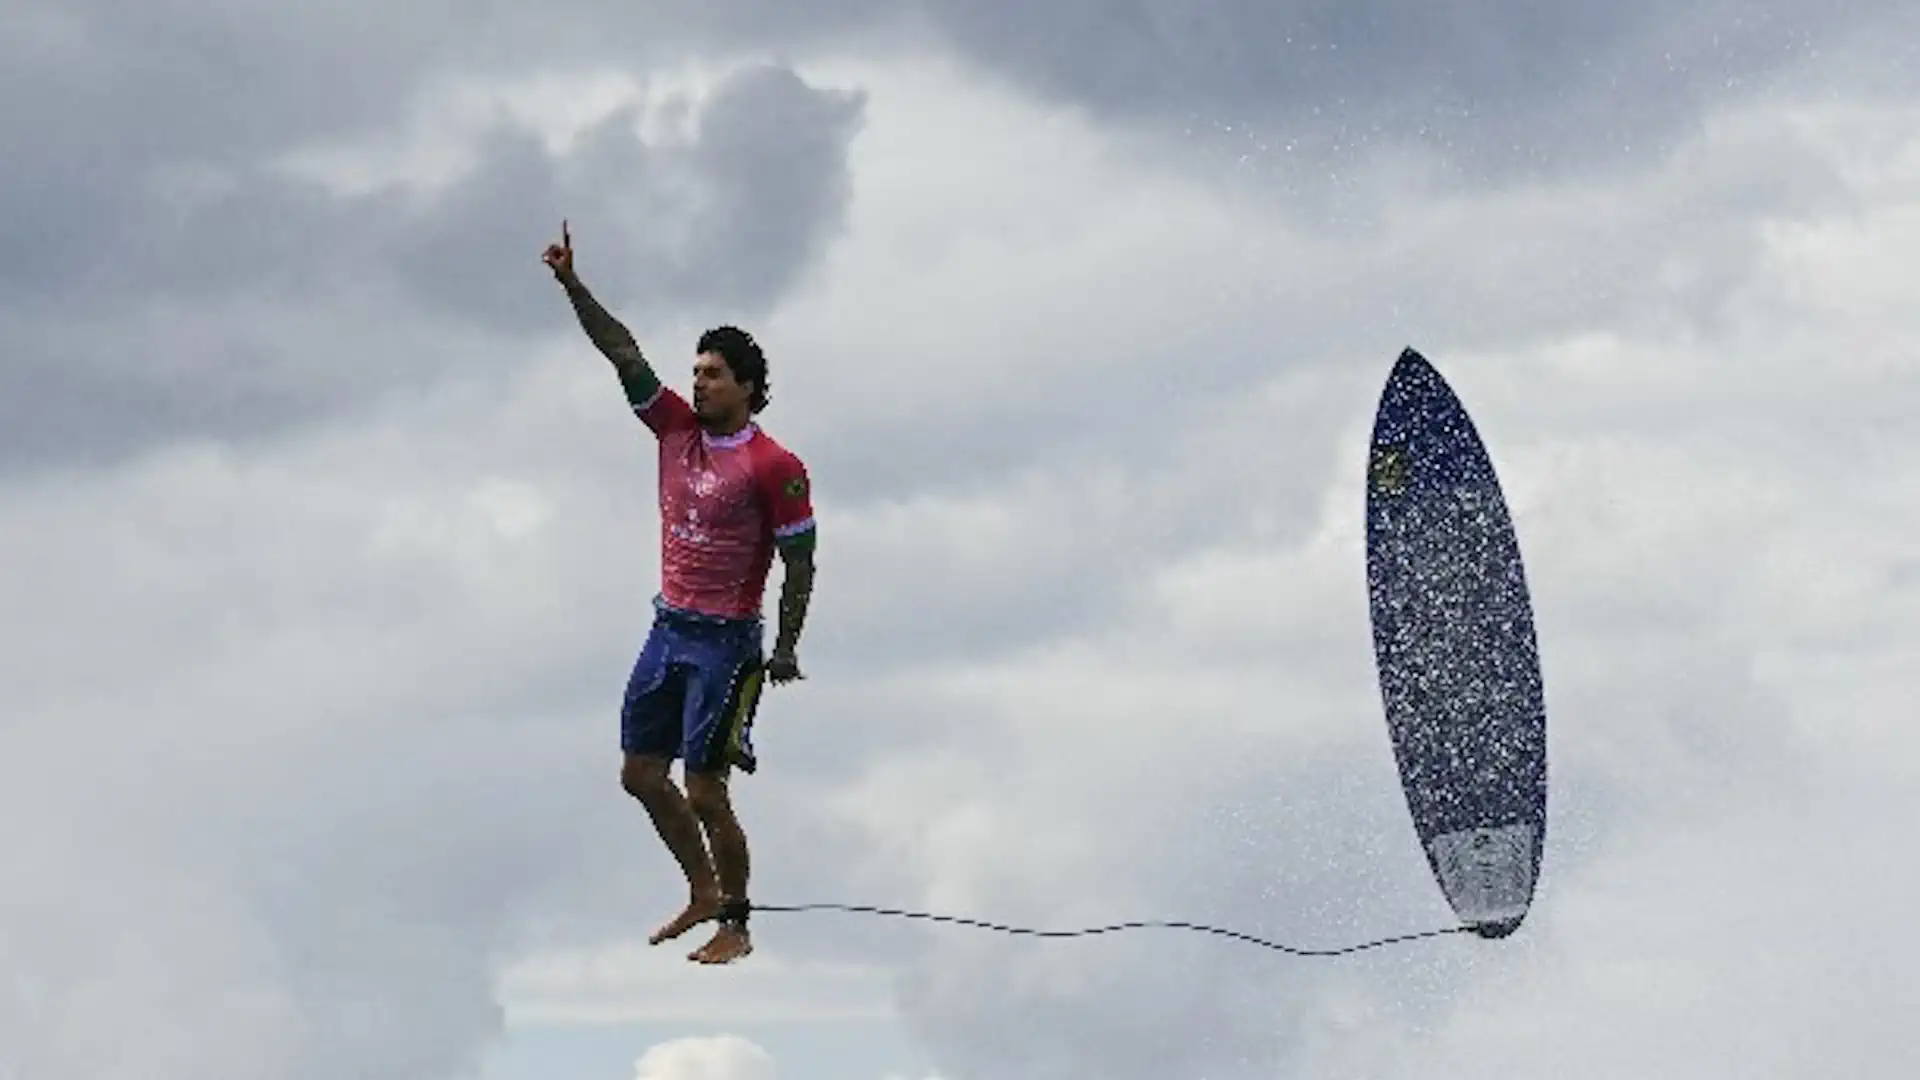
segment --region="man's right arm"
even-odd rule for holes
[[[556,275],[564,289],[586,334],[613,365],[630,404],[637,411],[650,403],[661,388],[660,380],[645,358],[629,330],[597,301],[571,269]]]

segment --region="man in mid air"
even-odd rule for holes
[[[756,766],[749,736],[763,678],[780,684],[802,677],[795,655],[814,579],[815,530],[807,473],[801,461],[752,422],[768,401],[767,361],[751,336],[733,326],[708,330],[696,343],[691,404],[660,381],[627,329],[596,302],[574,271],[570,234],[563,221],[562,238],[542,255],[570,300],[586,334],[612,363],[635,415],[657,436],[662,582],[651,629],[628,680],[621,717],[623,788],[645,806],[659,834],[687,876],[691,898],[684,910],[652,933],[656,945],[709,920],[717,921],[717,931],[689,960],[724,964],[750,954],[747,842],[730,802],[728,779],[732,767],[751,774]],[[784,562],[778,629],[771,654],[762,659],[764,585],[776,550]],[[684,796],[668,775],[675,757],[683,760]]]

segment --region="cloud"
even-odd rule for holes
[[[1637,168],[1690,139],[1700,119],[1725,105],[1762,99],[1804,61],[1843,51],[1899,17],[1897,6],[1865,4],[1798,12],[1735,0],[1677,9],[1646,3],[1552,6],[1488,0],[1439,7],[1386,0],[1337,7],[1245,0],[1145,1],[1121,5],[928,3],[927,15],[965,54],[1034,93],[1121,122],[1188,134],[1191,150],[1218,165],[1245,159],[1308,192],[1321,190],[1367,159],[1402,144],[1416,144],[1451,176],[1470,185],[1522,177]]]
[[[890,658],[881,683],[822,692],[761,741],[824,780],[804,801],[832,832],[765,825],[767,849],[806,848],[809,866],[767,871],[803,895],[851,896],[1056,928],[1162,914],[1210,921],[1305,944],[1341,944],[1447,921],[1412,840],[1373,697],[1358,550],[1365,425],[1398,337],[1418,328],[1481,422],[1515,503],[1542,620],[1555,761],[1552,833],[1540,908],[1522,938],[1501,946],[1446,941],[1339,961],[1298,961],[1182,937],[1039,944],[938,927],[794,928],[791,949],[906,963],[905,1009],[953,1075],[1254,1075],[1348,1069],[1390,1076],[1492,1052],[1486,1040],[1545,1011],[1574,1024],[1615,1017],[1649,1040],[1615,1042],[1606,1060],[1644,1070],[1671,1050],[1707,1074],[1770,1051],[1667,1042],[1660,1015],[1556,990],[1555,975],[1618,955],[1703,982],[1673,1008],[1711,1010],[1738,988],[1713,959],[1753,941],[1723,924],[1731,907],[1783,920],[1828,896],[1816,871],[1696,899],[1694,852],[1724,843],[1729,879],[1775,834],[1780,861],[1823,865],[1826,834],[1877,849],[1851,821],[1855,740],[1899,706],[1893,673],[1915,640],[1899,536],[1896,418],[1912,406],[1896,357],[1912,316],[1886,282],[1906,230],[1910,152],[1873,134],[1900,128],[1905,113],[1865,104],[1719,115],[1667,170],[1628,189],[1591,182],[1409,204],[1377,246],[1313,248],[1274,220],[1245,215],[1243,250],[1309,251],[1318,289],[1261,308],[1267,340],[1310,339],[1251,390],[1201,369],[1196,384],[1240,390],[1168,400],[1103,471],[1065,449],[1153,356],[1104,348],[1090,319],[1085,350],[1012,346],[987,361],[1033,377],[1022,402],[1059,403],[1060,424],[1019,431],[1046,449],[972,475],[969,489],[840,509],[862,568],[860,624],[909,628],[846,656]],[[1306,303],[1351,281],[1355,312],[1401,301],[1400,326],[1347,323]],[[913,430],[926,447],[983,445],[995,433],[929,412]],[[885,551],[907,549],[936,568],[916,593],[892,588]],[[1583,904],[1645,877],[1655,882],[1614,902],[1615,931],[1601,936]],[[1882,1010],[1849,1024],[1876,1037],[1865,1064],[1894,1061]],[[1703,241],[1661,248],[1664,278],[1632,254],[1683,227]],[[866,749],[851,762],[808,731],[839,724]],[[1915,882],[1885,867],[1868,871],[1878,896],[1911,897]],[[1891,928],[1876,921],[1857,938],[1820,938],[1852,959]],[[1781,187],[1755,192],[1740,162],[1768,158]],[[1594,251],[1584,291],[1554,252]],[[1085,203],[1093,217],[1129,190],[1111,182]],[[1165,219],[1182,222],[1182,192],[1157,188]],[[1702,1023],[1730,1034],[1752,1015],[1716,1012]],[[1064,187],[1088,182],[1054,157],[1045,173]],[[935,522],[909,543],[887,522]],[[1540,1038],[1526,1068],[1564,1052]],[[1279,498],[1255,463],[1277,460]],[[949,369],[962,394],[985,374]],[[1868,639],[1876,661],[1838,660]],[[983,633],[942,649],[977,616]]]
[[[11,360],[0,377],[0,456],[9,470],[111,461],[156,442],[191,434],[252,442],[459,374],[497,376],[520,361],[532,336],[566,310],[536,256],[571,218],[588,281],[638,316],[696,306],[754,316],[789,292],[839,230],[849,192],[844,154],[860,123],[860,95],[810,86],[789,68],[762,64],[731,68],[697,99],[673,90],[637,91],[560,148],[495,104],[447,175],[350,187],[340,165],[387,150],[367,129],[364,148],[302,119],[290,122],[282,142],[243,157],[195,158],[185,149],[82,161],[56,154],[14,181],[0,233],[18,236],[21,250],[47,250],[33,274],[0,281],[0,324]],[[682,122],[646,138],[641,121],[664,111]],[[321,148],[333,174],[298,165]],[[23,142],[40,145],[37,129],[21,132]]]
[[[679,1039],[650,1048],[636,1063],[634,1080],[772,1080],[777,1074],[772,1056],[752,1041],[737,1036],[722,1035]]]
[[[736,0],[725,4],[661,3],[649,38],[623,19],[593,19],[609,39],[631,48],[656,40],[659,26],[686,48],[787,50],[811,56],[935,53],[956,57],[1018,93],[1092,117],[1111,131],[1148,134],[1151,156],[1164,158],[1172,147],[1202,172],[1256,172],[1309,207],[1303,222],[1349,208],[1347,184],[1372,163],[1415,165],[1460,187],[1587,174],[1621,175],[1655,167],[1665,152],[1691,141],[1701,120],[1721,110],[1780,100],[1808,91],[1851,93],[1912,88],[1899,47],[1913,16],[1898,4],[1866,2],[1802,10],[1731,0],[1678,9],[1647,3],[1548,7],[1505,0],[1435,6],[1384,0],[1338,6],[1247,0],[1140,0],[1037,5],[926,0],[907,5],[861,0],[823,0],[805,5]],[[597,4],[577,9],[592,20]]]
[[[1370,673],[1358,531],[1365,430],[1380,378],[1403,343],[1433,355],[1481,422],[1514,502],[1541,618],[1554,756],[1553,824],[1540,904],[1523,935],[1499,946],[1456,939],[1315,962],[1177,932],[1041,943],[897,921],[765,914],[753,967],[712,973],[768,1014],[796,1006],[784,977],[828,979],[814,1015],[873,1005],[876,983],[898,976],[897,1007],[950,1076],[1419,1075],[1507,1050],[1515,1066],[1695,1074],[1793,1068],[1822,1046],[1866,1076],[1902,1060],[1899,922],[1917,886],[1895,861],[1912,757],[1897,727],[1915,654],[1909,367],[1912,113],[1886,99],[1778,102],[1713,112],[1659,169],[1453,192],[1380,168],[1359,178],[1388,213],[1354,236],[1330,237],[1266,194],[1147,158],[1074,110],[1034,105],[960,67],[846,66],[760,69],[681,103],[592,75],[558,135],[488,118],[395,182],[378,150],[393,134],[344,104],[296,141],[244,126],[185,203],[278,191],[325,241],[379,253],[371,281],[270,275],[240,294],[182,283],[92,330],[76,293],[6,308],[10,381],[35,393],[6,429],[42,423],[37,463],[2,478],[8,711],[0,726],[0,817],[26,824],[0,839],[0,1072],[61,1078],[139,1060],[155,1078],[458,1074],[519,1010],[555,1023],[639,1015],[656,983],[624,952],[684,888],[615,777],[614,701],[645,626],[655,566],[651,446],[560,306],[514,313],[507,272],[429,304],[415,248],[328,215],[347,205],[401,214],[411,228],[566,187],[639,160],[713,177],[774,171],[755,149],[778,133],[821,207],[846,198],[843,240],[818,227],[784,278],[719,279],[742,309],[757,296],[782,395],[766,422],[814,466],[826,538],[804,683],[771,696],[756,739],[769,768],[740,789],[763,901],[868,900],[1056,927],[1165,914],[1320,946],[1445,923],[1404,815]],[[700,263],[621,262],[621,217],[575,218],[604,294],[651,341],[689,340]],[[10,345],[77,326],[69,392]],[[99,46],[68,17],[35,8],[33,38],[58,56]],[[114,457],[79,436],[61,401],[116,415]],[[741,141],[685,138],[677,117],[722,116]],[[743,214],[713,218],[734,239],[793,235]],[[733,1023],[711,1000],[687,993],[677,1022]],[[862,85],[862,107],[809,86]],[[1817,1044],[1740,1035],[1816,1029]],[[309,233],[247,235],[268,251]]]
[[[148,1061],[153,1076],[302,1076],[342,1070],[450,1076],[472,1059],[503,1024],[492,967],[544,933],[597,935],[630,927],[638,897],[657,895],[646,820],[618,788],[614,701],[643,629],[650,556],[628,557],[649,504],[606,497],[647,465],[616,393],[570,346],[537,378],[453,390],[356,429],[298,438],[254,454],[203,446],[152,454],[122,471],[14,481],[0,515],[18,569],[3,585],[12,634],[0,813],[39,825],[7,839],[0,946],[24,1003],[14,1037],[0,1038],[0,1065],[32,1076],[81,1076],[99,1059]],[[95,999],[123,1017],[108,1033],[88,1019]],[[598,429],[597,449],[560,435]]]

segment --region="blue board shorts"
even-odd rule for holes
[[[760,619],[722,619],[673,608],[657,600],[654,623],[629,675],[621,715],[621,744],[625,754],[683,759],[686,771],[701,773],[721,772],[733,766],[752,774],[757,765],[749,737],[764,679],[763,624]]]

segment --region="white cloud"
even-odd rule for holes
[[[774,1080],[777,1074],[772,1056],[752,1041],[733,1035],[676,1039],[649,1049],[636,1063],[634,1080]]]
[[[722,1035],[681,1037],[652,1047],[635,1063],[635,1080],[772,1080],[781,1075],[772,1054],[752,1040],[738,1035]],[[910,1077],[890,1073],[883,1080],[940,1080],[936,1077]]]

